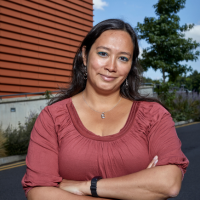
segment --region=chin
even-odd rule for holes
[[[120,87],[117,89],[117,87],[109,85],[100,85],[102,86],[97,86],[98,90],[98,91],[107,92],[105,93],[111,92],[115,92],[113,91],[120,90]]]

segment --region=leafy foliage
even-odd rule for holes
[[[148,77],[149,78],[143,77],[142,80],[143,83],[149,83],[156,84],[160,84],[161,82],[161,80],[154,80]]]
[[[189,30],[193,28],[194,24],[185,25],[181,26],[179,24],[180,19],[177,14],[180,10],[184,8],[186,0],[159,0],[158,3],[153,6],[155,8],[155,12],[158,18],[149,17],[145,17],[143,24],[139,23],[137,25],[137,29],[140,33],[139,38],[141,39],[145,39],[149,45],[151,46],[143,50],[142,58],[140,62],[145,71],[146,70],[151,67],[155,70],[161,70],[163,77],[164,83],[167,76],[168,76],[170,81],[174,82],[178,76],[189,71],[193,71],[191,67],[186,65],[180,64],[181,61],[196,61],[200,53],[199,51],[193,51],[200,46],[200,44],[190,38],[185,40],[184,36],[184,32]],[[168,73],[168,75],[165,74]]]
[[[185,121],[190,119],[199,120],[200,118],[200,96],[196,93],[195,92],[188,94],[184,91],[185,92],[181,92],[174,90],[173,89],[172,84],[168,83],[161,83],[159,87],[157,88],[155,88],[155,90],[158,95],[158,97],[161,101],[169,110],[171,114],[173,119],[175,122],[180,121]]]
[[[6,140],[4,135],[3,132],[2,128],[2,124],[0,124],[0,157],[5,157],[6,156],[6,152],[4,146],[3,145],[5,141]]]
[[[53,96],[51,91],[47,90],[46,90],[44,94],[45,98],[47,99],[51,99],[52,97]]]
[[[176,84],[179,88],[181,85],[185,85],[185,88],[190,89],[188,90],[194,91],[198,93],[200,93],[200,73],[196,72],[198,71],[196,69],[192,74],[187,77],[185,77],[179,76],[176,81]]]
[[[191,119],[198,120],[200,119],[200,100],[199,96],[195,93],[191,94],[192,95],[187,95],[184,93],[180,94],[176,94],[176,96],[172,103],[171,112],[172,116],[175,122],[176,121],[183,121]]]
[[[190,79],[192,86],[192,90],[197,91],[195,92],[200,93],[200,72],[199,74],[196,70],[189,76],[190,78]]]
[[[172,84],[170,82],[166,83],[162,82],[164,83],[160,83],[159,87],[155,88],[154,90],[158,95],[158,96],[162,103],[163,102],[167,108],[171,109],[173,106],[173,101],[175,98],[176,90],[170,90],[170,88]]]
[[[12,129],[12,127],[10,126],[5,130],[4,135],[6,139],[6,140],[3,145],[6,151],[6,153],[8,156],[13,155],[19,155],[26,154],[27,152],[28,146],[29,144],[30,134],[33,128],[35,122],[37,118],[38,114],[33,113],[32,112],[28,118],[27,118],[24,126],[19,123],[18,128],[19,129]]]

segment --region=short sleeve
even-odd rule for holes
[[[177,135],[175,127],[175,125],[170,114],[165,108],[158,104],[157,103],[151,111],[152,116],[152,120],[148,130],[149,152],[152,160],[155,155],[159,156],[158,157],[158,161],[157,166],[166,165],[173,164],[171,165],[176,165],[181,169],[183,177],[184,175],[188,166],[189,162],[187,158],[183,153],[181,149],[181,142]]]
[[[34,187],[39,186],[52,186],[57,187],[62,180],[62,178],[59,174],[58,161],[58,141],[54,123],[53,118],[47,106],[40,114],[37,119],[33,128],[30,139],[28,151],[26,159],[26,163],[27,167],[26,172],[22,180],[22,185],[26,195],[29,190]]]

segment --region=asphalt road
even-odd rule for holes
[[[22,166],[13,168],[0,171],[0,200],[26,200],[23,189],[22,190],[21,180],[26,170],[26,166],[24,165]]]
[[[190,162],[190,164],[184,178],[181,190],[179,194],[176,198],[171,199],[178,200],[200,200],[200,173],[199,169],[200,163],[200,123],[196,123],[198,124],[194,124],[177,128],[177,132],[179,137],[182,142],[182,149],[184,153],[188,158]],[[21,184],[21,180],[26,170],[26,166],[21,162],[19,163],[15,163],[14,165],[0,166],[0,200],[26,200]]]
[[[179,200],[200,200],[200,172],[199,168],[200,164],[200,123],[192,125],[186,126],[185,126],[178,128],[177,129],[177,133],[182,143],[182,150],[187,157],[189,159],[190,163],[187,169],[187,171],[184,177],[181,190],[179,194],[176,198],[172,199]]]

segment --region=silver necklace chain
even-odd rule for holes
[[[105,113],[110,111],[116,107],[119,103],[121,101],[122,97],[120,98],[116,105],[109,110],[105,112],[100,112],[95,110],[91,107],[90,106],[87,102],[85,98],[84,99],[84,95],[82,91],[82,96],[85,103],[86,103],[89,108],[96,112],[101,113],[101,118],[104,119],[105,117]]]

